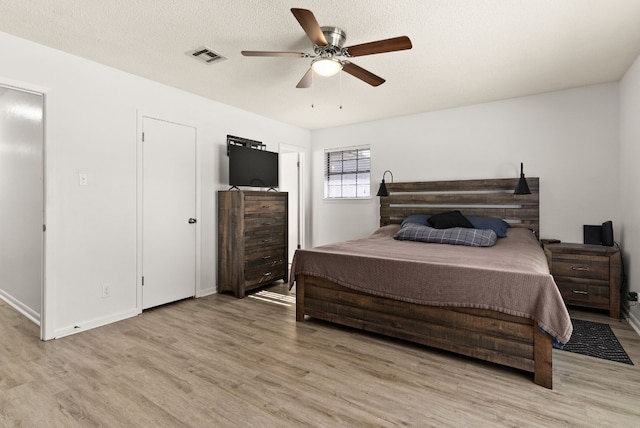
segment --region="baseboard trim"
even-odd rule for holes
[[[638,319],[631,311],[627,311],[627,319],[629,323],[630,326],[634,329],[636,333],[640,336],[640,319]]]
[[[110,315],[106,317],[89,320],[84,321],[72,326],[63,327],[55,330],[54,337],[56,339],[82,332],[116,322],[139,315],[141,313],[136,309],[133,309]]]
[[[198,298],[203,297],[210,295],[216,294],[217,292],[217,288],[215,287],[211,287],[203,289],[200,290],[200,294],[197,296]]]
[[[2,290],[0,290],[0,298],[17,311],[26,317],[40,327],[40,314],[30,308],[24,304],[20,301],[16,299]]]

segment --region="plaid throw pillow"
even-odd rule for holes
[[[446,229],[437,229],[413,223],[409,223],[393,237],[397,240],[405,240],[432,243],[442,243],[456,245],[461,245],[479,247],[487,247],[495,245],[497,238],[495,231],[488,229],[479,229],[463,228],[459,227]]]

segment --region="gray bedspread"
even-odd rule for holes
[[[493,310],[534,320],[544,330],[561,343],[567,343],[571,336],[572,326],[568,312],[549,270],[544,253],[533,233],[523,228],[509,228],[507,237],[499,239],[494,247],[472,247],[394,240],[393,236],[399,229],[399,225],[390,225],[379,229],[371,237],[296,251],[291,271],[290,282],[292,286],[296,275],[303,274],[325,278],[346,287],[367,293],[409,302],[427,305],[480,308]]]

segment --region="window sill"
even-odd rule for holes
[[[323,201],[330,202],[351,201],[363,201],[363,202],[367,201],[371,201],[374,197],[366,197],[338,198],[331,198],[323,197]]]

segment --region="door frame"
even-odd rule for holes
[[[35,323],[40,326],[39,337],[42,341],[56,338],[53,330],[54,322],[55,299],[51,296],[55,296],[55,291],[46,282],[47,275],[46,252],[47,254],[46,235],[45,230],[47,222],[47,139],[47,93],[52,89],[36,85],[25,82],[0,77],[0,85],[9,89],[30,93],[42,96],[42,154],[42,207],[41,217],[43,229],[41,241],[41,268],[40,301],[40,321]],[[32,318],[28,316],[26,317],[35,322]]]
[[[183,120],[178,118],[167,119],[168,114],[160,114],[137,110],[137,117],[136,142],[136,176],[137,186],[136,193],[137,217],[136,222],[137,226],[136,237],[136,309],[138,313],[142,313],[143,307],[142,269],[143,251],[142,245],[143,233],[143,150],[142,144],[143,120],[145,118],[167,122],[182,126],[186,126],[194,128],[196,141],[195,151],[196,159],[195,166],[196,188],[196,211],[195,213],[197,221],[195,225],[196,229],[195,250],[195,298],[201,297],[201,188],[201,165],[200,146],[198,142],[198,127],[187,120]]]
[[[291,153],[293,152],[298,153],[298,161],[299,163],[298,172],[298,245],[303,249],[305,248],[306,220],[306,211],[305,209],[306,205],[305,182],[304,178],[305,176],[305,156],[306,150],[304,147],[283,143],[279,143],[278,153]]]

